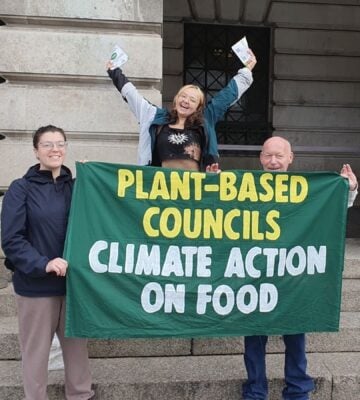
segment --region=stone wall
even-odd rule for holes
[[[268,26],[272,28],[272,48],[270,117],[274,130],[273,134],[287,137],[292,142],[296,149],[302,146],[323,147],[318,151],[298,151],[295,160],[294,169],[307,170],[339,170],[344,162],[350,162],[360,177],[360,36],[360,3],[356,0],[307,1],[273,0],[261,0],[257,1],[245,0],[234,2],[219,1],[215,7],[211,1],[192,2],[169,0],[164,5],[164,87],[163,96],[165,101],[170,102],[176,88],[182,84],[183,32],[183,25],[185,21],[204,23],[236,24],[252,26]],[[221,165],[225,168],[258,168],[257,155],[240,155],[223,157]],[[326,147],[333,147],[328,152]]]
[[[333,146],[337,152],[298,152],[294,168],[309,170],[318,169],[338,170],[342,163],[349,161],[360,175],[359,151],[360,147],[360,50],[358,44],[360,37],[360,6],[358,0],[304,1],[275,0],[203,1],[191,2],[184,0],[142,0],[96,1],[64,0],[55,3],[47,0],[3,0],[0,4],[0,19],[5,24],[0,26],[0,76],[6,81],[0,85],[0,134],[6,135],[6,139],[1,141],[0,188],[5,187],[35,161],[31,149],[31,134],[38,126],[50,123],[63,127],[69,134],[70,142],[68,163],[73,169],[75,160],[82,159],[135,163],[138,126],[107,77],[104,66],[114,44],[120,44],[129,53],[129,61],[123,69],[150,100],[160,105],[162,90],[164,104],[169,105],[175,92],[183,84],[183,23],[188,20],[202,23],[233,24],[272,27],[272,65],[270,115],[275,134],[286,136],[296,146]],[[256,155],[223,158],[225,168],[254,168],[258,167]]]
[[[360,177],[360,49],[358,45],[360,37],[360,5],[358,0],[323,0],[303,1],[277,0],[201,1],[191,2],[184,0],[103,0],[99,1],[63,0],[59,2],[44,0],[1,0],[0,6],[0,79],[0,124],[0,133],[7,137],[1,141],[0,188],[6,188],[13,179],[22,175],[35,160],[31,148],[31,133],[40,126],[51,123],[63,127],[68,134],[70,143],[67,163],[73,170],[75,160],[83,159],[127,163],[136,163],[138,125],[106,75],[104,66],[113,46],[118,43],[128,52],[129,60],[123,69],[149,100],[157,104],[169,105],[176,91],[183,84],[183,25],[185,21],[205,23],[268,26],[272,28],[272,42],[270,118],[276,134],[288,137],[295,147],[296,156],[293,168],[300,170],[338,170],[344,162],[350,162]],[[259,168],[257,154],[225,155],[222,160],[222,168]],[[300,151],[299,146],[314,147],[314,151]]]
[[[115,2],[111,0],[96,1],[66,0],[55,2],[44,0],[2,0],[0,4],[0,20],[5,24],[0,26],[0,76],[5,80],[0,86],[0,133],[7,137],[1,141],[0,188],[6,188],[13,179],[23,175],[28,166],[35,163],[31,142],[31,135],[39,126],[53,124],[62,127],[67,133],[70,144],[68,154],[67,164],[74,170],[74,161],[83,159],[125,163],[135,163],[138,132],[138,125],[107,76],[105,69],[105,64],[115,43],[121,45],[130,57],[123,70],[148,99],[157,104],[161,103],[162,55],[162,0],[119,0]]]

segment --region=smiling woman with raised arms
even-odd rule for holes
[[[149,165],[180,169],[210,171],[214,172],[218,171],[218,150],[215,126],[225,113],[242,95],[249,87],[253,81],[252,70],[257,62],[255,56],[249,49],[250,57],[247,66],[239,70],[237,74],[232,78],[226,87],[221,90],[206,104],[204,94],[198,86],[192,85],[184,85],[174,97],[172,109],[170,111],[166,109],[157,107],[142,97],[132,83],[130,83],[120,68],[111,69],[113,64],[110,60],[107,65],[108,73],[114,84],[128,104],[140,125],[140,131],[138,153],[138,164],[143,165]]]

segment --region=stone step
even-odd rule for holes
[[[7,287],[0,289],[0,316],[12,316],[16,315],[16,301],[12,284],[10,282]]]
[[[229,337],[228,338],[190,339],[179,339],[175,338],[161,339],[149,339],[89,340],[89,357],[98,358],[164,356],[216,355],[243,354],[243,337]],[[350,352],[355,351],[360,352],[360,312],[341,312],[341,318],[340,331],[336,333],[315,333],[307,334],[307,351],[320,353],[331,352]],[[0,360],[20,359],[20,350],[18,340],[18,330],[17,317],[0,317]],[[282,353],[284,349],[282,338],[278,336],[274,336],[269,339],[268,348],[268,353]]]
[[[343,277],[346,279],[352,279],[350,278],[360,279],[360,238],[346,238],[346,245],[344,265],[344,272]]]
[[[106,359],[91,359],[91,364],[95,394],[94,400],[169,400],[241,400],[241,385],[244,381],[246,376],[242,355],[225,355],[223,356],[150,357]],[[308,355],[308,370],[310,375],[314,377],[316,388],[311,397],[312,400],[358,400],[360,392],[360,353],[342,353],[328,354],[314,353]],[[0,361],[0,399],[22,400],[23,393],[19,361]],[[270,393],[269,400],[277,400],[281,398],[281,392],[283,385],[283,369],[284,359],[283,355],[269,354],[267,358],[267,365]],[[49,372],[49,400],[63,400],[63,370]]]
[[[360,311],[360,279],[344,279],[342,283],[342,292],[341,311]]]
[[[341,312],[340,327],[339,332],[327,333],[310,333],[306,335],[306,349],[308,353],[353,352],[360,352],[360,312]],[[243,353],[243,337],[236,338],[222,338],[200,339],[193,339],[192,354],[196,355],[229,354]],[[267,353],[284,353],[284,345],[281,336],[270,336],[267,348]]]

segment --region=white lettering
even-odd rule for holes
[[[141,295],[141,305],[145,312],[150,313],[154,313],[160,310],[164,303],[164,294],[160,284],[155,282],[151,282],[146,284],[143,289]],[[151,297],[154,297],[154,301],[151,303]]]
[[[99,259],[99,253],[108,248],[108,243],[105,241],[101,241],[101,240],[94,243],[89,252],[89,263],[90,267],[94,272],[98,273],[102,273],[107,272],[108,268],[106,264],[101,263]]]

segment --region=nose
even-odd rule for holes
[[[277,163],[277,159],[275,155],[272,155],[271,158],[270,162],[273,163],[271,164]]]

